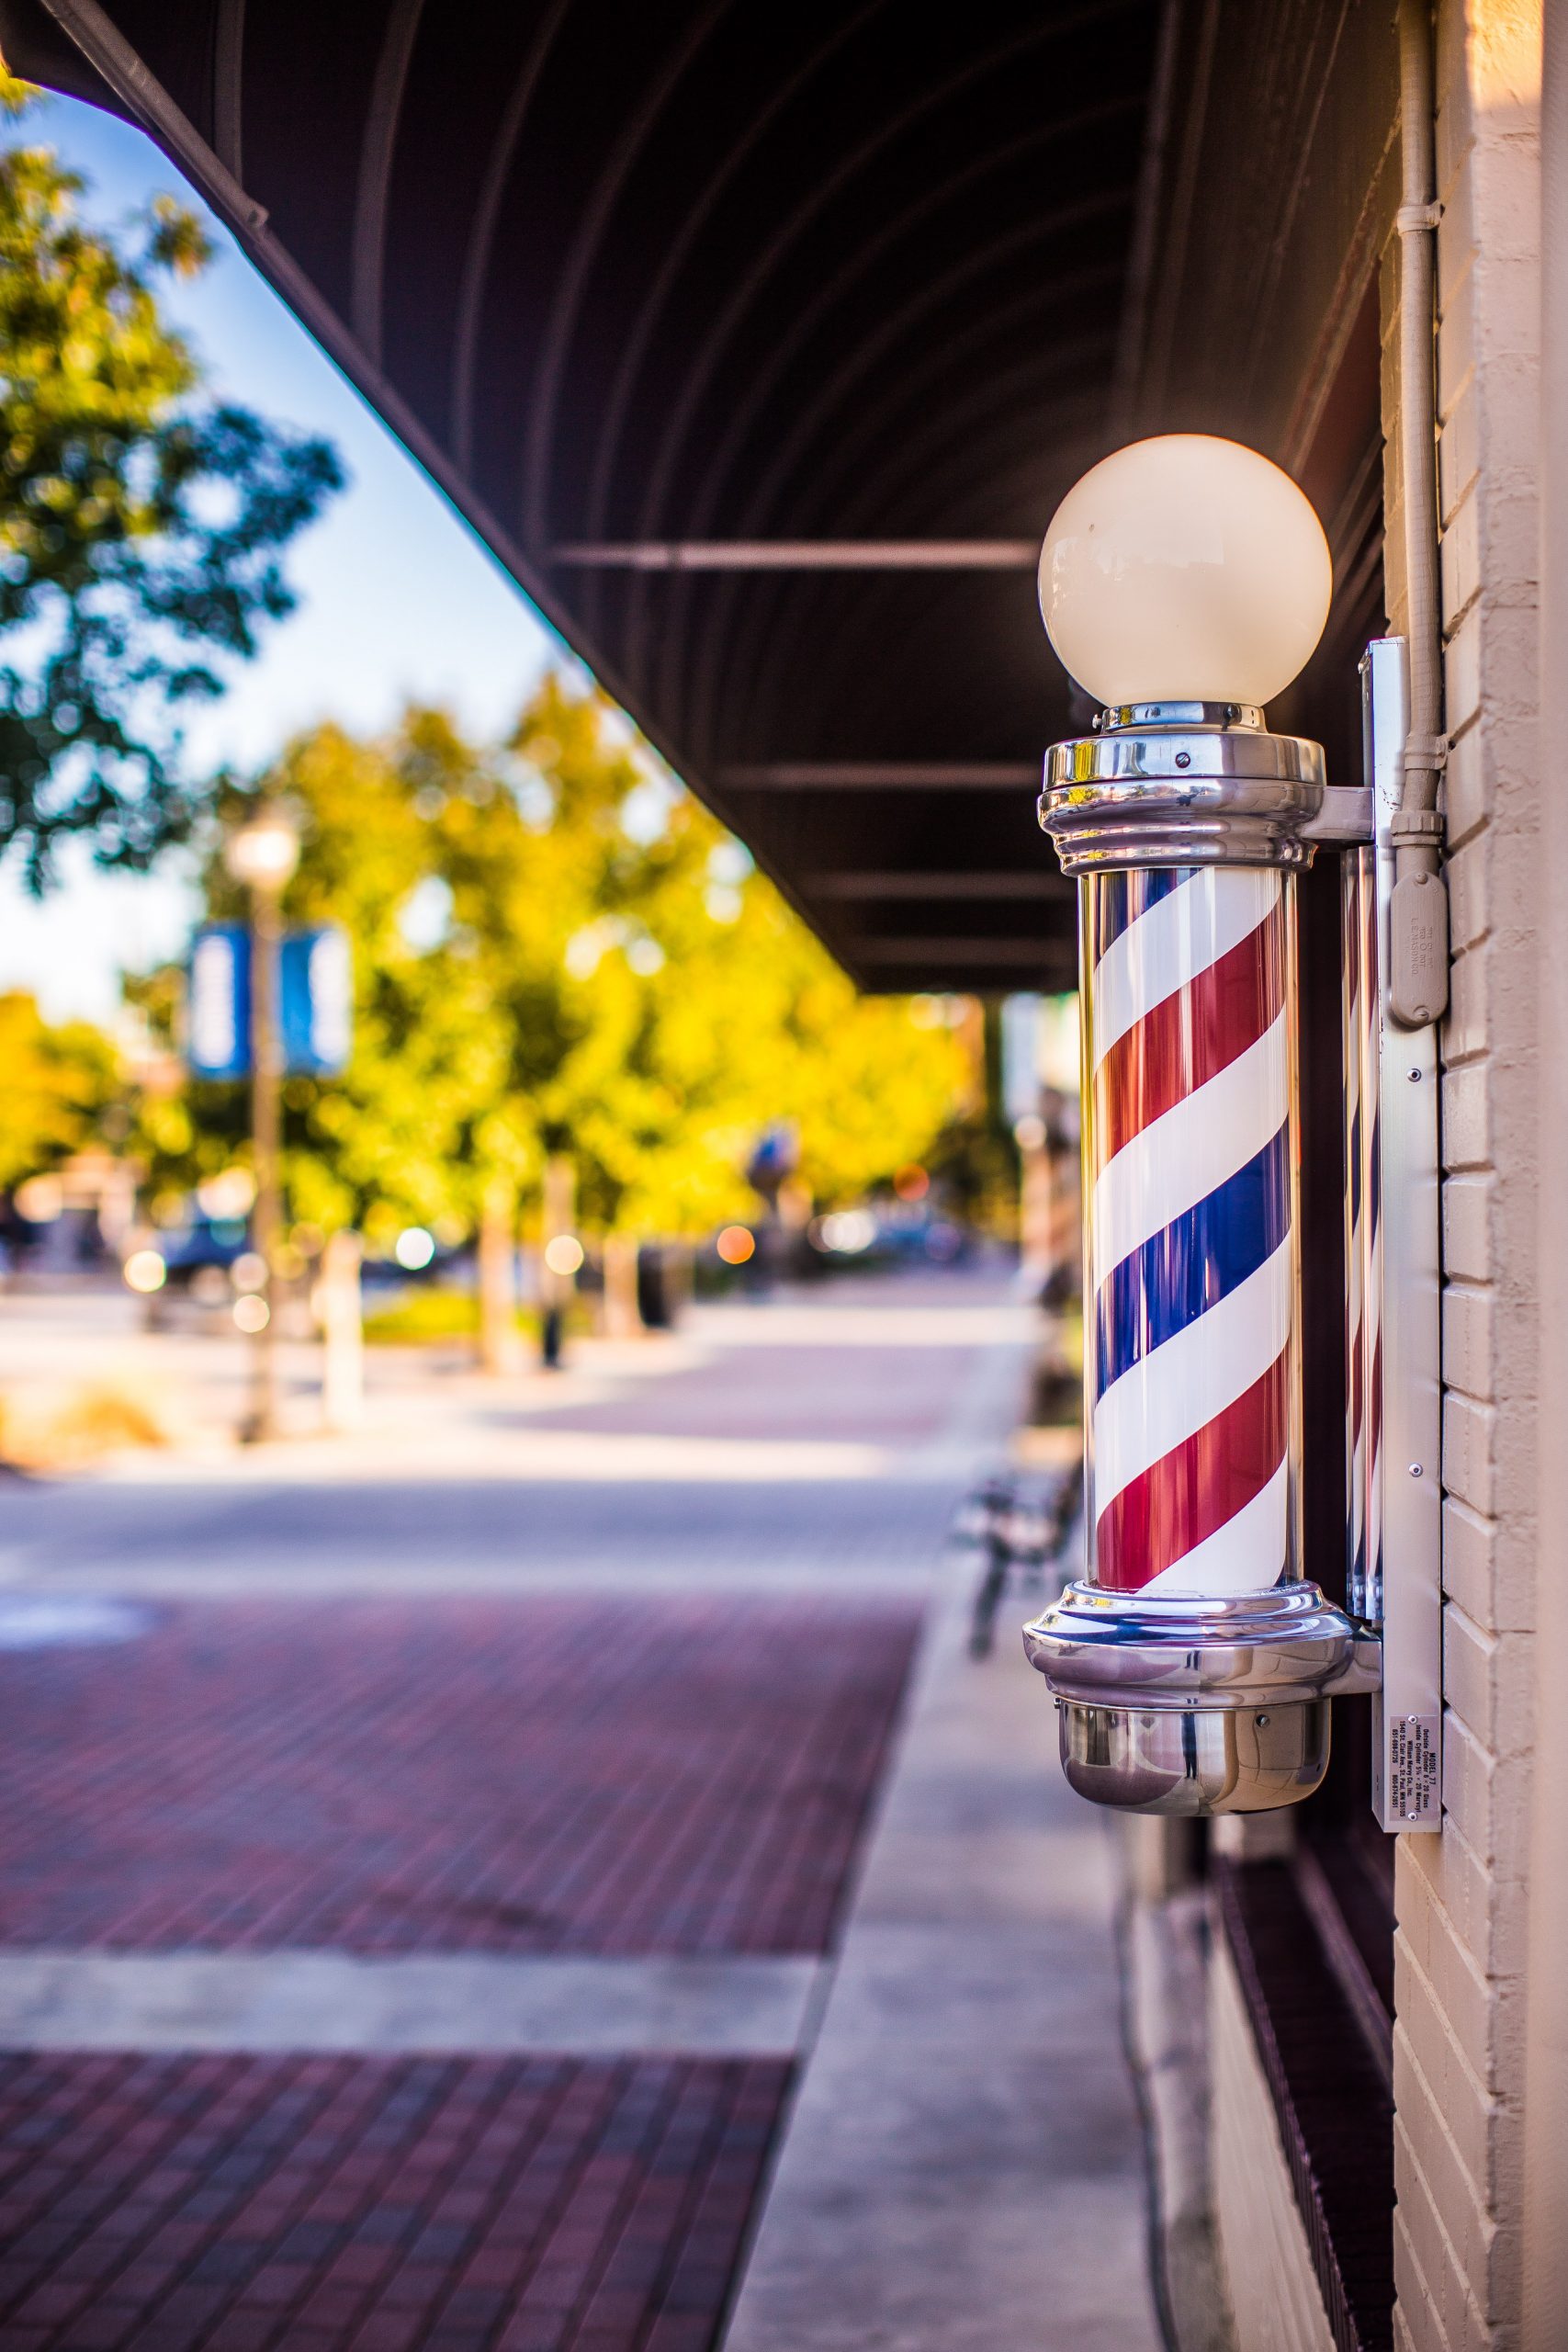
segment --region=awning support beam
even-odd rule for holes
[[[592,570],[624,570],[643,573],[714,572],[978,571],[991,572],[1032,572],[1038,561],[1039,548],[1033,540],[776,541],[692,541],[582,542],[556,547],[550,560],[556,566]]]

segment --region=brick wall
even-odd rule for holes
[[[1220,2261],[1237,2352],[1334,2352],[1334,2342],[1296,2200],[1268,2080],[1260,2062],[1240,1984],[1222,1934],[1213,1940],[1209,1965],[1210,2076],[1213,2122],[1212,2147],[1213,2191]]]
[[[1438,83],[1440,471],[1448,726],[1452,741],[1447,785],[1454,954],[1452,1001],[1443,1037],[1446,1814],[1442,1834],[1398,1841],[1395,2050],[1397,2341],[1416,2352],[1513,2345],[1517,2323],[1524,1869],[1529,1800],[1529,1647],[1534,1570],[1535,1026],[1532,931],[1539,918],[1531,840],[1536,810],[1536,405],[1540,0],[1439,0]],[[1391,621],[1404,623],[1397,447],[1397,261],[1391,252],[1382,274]]]

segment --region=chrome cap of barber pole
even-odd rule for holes
[[[1055,843],[1065,874],[1074,876],[1102,869],[1233,864],[1294,869],[1310,864],[1316,844],[1312,829],[1325,810],[1323,749],[1309,740],[1268,732],[1261,711],[1252,705],[1167,702],[1118,707],[1101,713],[1092,735],[1057,743],[1048,751],[1039,809],[1041,824]]]

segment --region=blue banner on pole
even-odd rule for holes
[[[338,1075],[346,1067],[352,1045],[352,967],[348,938],[339,926],[323,926],[286,934],[281,950],[281,1019],[286,1069],[290,1075]]]
[[[333,1077],[345,1068],[352,1046],[352,961],[347,935],[335,925],[287,933],[280,944],[279,1013],[286,1074]],[[251,1073],[252,994],[251,940],[247,925],[228,922],[201,927],[192,945],[187,998],[186,1056],[192,1076],[213,1080],[237,1081]]]
[[[248,927],[236,922],[203,926],[193,943],[188,981],[186,1053],[192,1075],[214,1080],[234,1080],[248,1074],[251,1065],[251,960]]]

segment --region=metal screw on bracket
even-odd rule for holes
[[[1178,752],[1175,758],[1175,764],[1179,768],[1187,768],[1190,763],[1190,754],[1184,752]]]
[[[1416,1083],[1420,1082],[1422,1075],[1420,1069],[1412,1067],[1407,1072],[1408,1082]]]
[[[1409,1475],[1414,1478],[1420,1478],[1423,1475],[1423,1466],[1419,1464],[1410,1464],[1409,1468]]]

